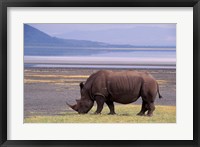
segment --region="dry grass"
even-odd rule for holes
[[[160,84],[163,85],[161,84],[165,84],[169,83],[165,80],[156,80],[160,86]]]
[[[27,83],[65,83],[66,81],[69,82],[73,82],[74,80],[79,82],[80,79],[82,82],[83,78],[85,80],[90,76],[88,75],[55,75],[43,74],[45,75],[38,74],[40,75],[36,74],[27,74],[29,75],[25,75],[25,79],[24,82]],[[165,80],[157,80],[158,84],[167,84],[167,81]]]
[[[33,77],[42,78],[87,78],[90,76],[88,75],[48,75],[50,74],[44,75],[39,75],[33,74],[31,75],[25,75],[25,77],[30,78],[28,77],[35,78]]]

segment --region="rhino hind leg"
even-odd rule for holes
[[[147,102],[143,100],[142,102],[142,106],[141,111],[136,115],[143,116],[144,116],[146,111],[148,110],[148,103]]]
[[[110,100],[106,101],[106,103],[108,106],[110,110],[111,111],[107,114],[112,115],[116,114],[114,108],[114,106],[113,101],[108,101]]]
[[[105,101],[103,96],[98,96],[100,95],[96,96],[95,95],[95,99],[97,104],[97,111],[96,109],[95,114],[100,114],[103,108],[104,103]]]
[[[153,116],[153,112],[155,109],[155,107],[154,102],[150,102],[152,103],[148,103],[148,111],[147,116]]]

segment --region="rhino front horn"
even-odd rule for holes
[[[76,103],[75,105],[71,105],[67,102],[65,103],[71,108],[76,111],[78,111],[77,106],[76,108]]]

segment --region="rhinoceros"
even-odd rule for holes
[[[154,103],[157,93],[160,99],[162,97],[159,92],[159,87],[157,82],[152,75],[147,72],[136,71],[132,70],[115,71],[107,70],[100,70],[93,74],[87,79],[85,83],[81,82],[80,87],[81,99],[76,100],[77,104],[71,105],[66,102],[68,106],[69,106],[80,114],[88,113],[93,106],[95,100],[97,104],[97,109],[95,115],[101,113],[104,103],[106,103],[110,110],[110,114],[115,114],[114,103],[115,102],[123,104],[127,104],[137,101],[141,96],[142,100],[142,104],[141,111],[137,115],[143,116],[147,110],[147,116],[152,116],[155,109]]]

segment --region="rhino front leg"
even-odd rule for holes
[[[97,105],[97,109],[95,113],[96,114],[100,114],[103,108],[104,102],[105,102],[104,97],[100,96],[95,96],[95,98]]]
[[[113,115],[116,114],[114,108],[114,106],[113,101],[108,101],[110,100],[106,101],[106,103],[108,106],[110,110],[110,113],[107,114]]]

